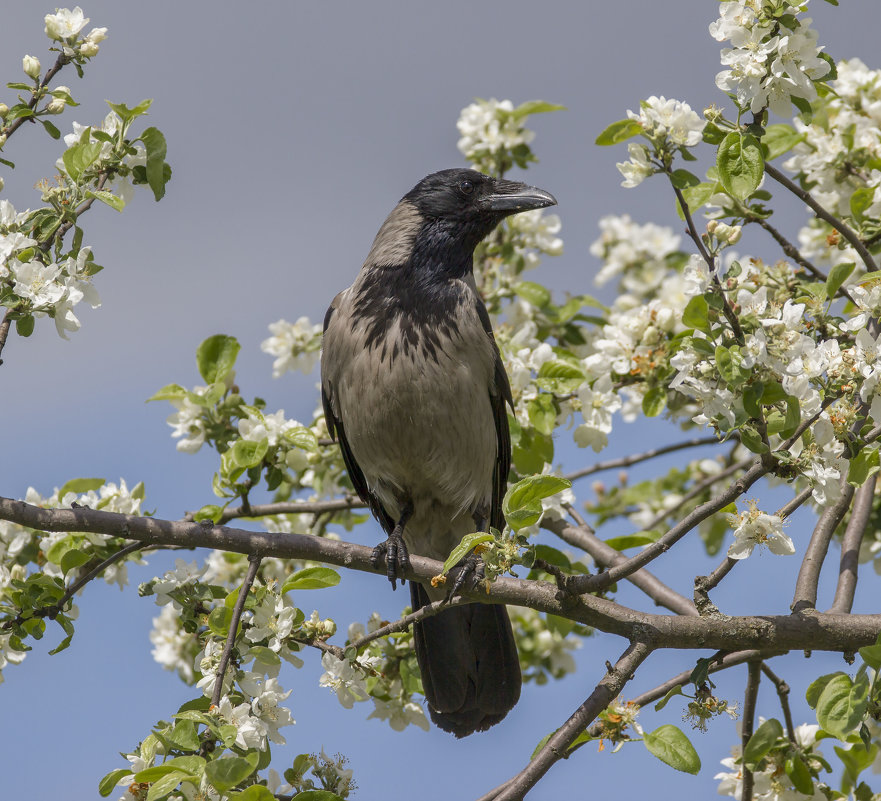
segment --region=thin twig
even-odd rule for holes
[[[602,710],[606,708],[621,691],[624,685],[633,675],[639,666],[651,654],[652,646],[644,641],[632,642],[613,668],[610,666],[606,674],[586,700],[551,737],[520,773],[496,789],[496,793],[488,796],[496,801],[520,801],[557,761],[566,757],[569,748],[578,735],[584,731]]]
[[[871,513],[874,499],[877,474],[873,474],[856,492],[850,518],[842,540],[839,577],[833,602],[830,611],[840,613],[849,613],[852,608],[857,584],[860,549]]]
[[[568,473],[564,477],[572,481],[600,472],[617,468],[626,467],[669,453],[684,449],[719,443],[719,439],[713,435],[709,437],[698,438],[650,450],[639,454],[598,462],[591,466]]]
[[[665,552],[702,521],[726,506],[748,490],[751,486],[768,472],[769,468],[764,465],[761,460],[756,460],[752,467],[742,476],[720,494],[694,509],[653,544],[649,545],[639,553],[625,562],[595,576],[582,576],[574,578],[570,583],[572,591],[580,594],[598,591],[627,576],[646,565]]]
[[[353,648],[357,651],[370,642],[397,632],[405,631],[414,623],[418,622],[425,618],[431,617],[449,608],[465,605],[473,603],[471,599],[457,596],[449,600],[443,600],[434,602],[422,607],[416,611],[363,636],[350,643],[349,648]]]
[[[244,505],[226,508],[218,522],[222,524],[231,520],[241,518],[256,518],[284,514],[321,514],[332,512],[367,508],[366,504],[354,496],[348,496],[344,498],[312,502],[302,501],[282,502],[266,504],[250,504],[247,509]],[[188,522],[194,520],[196,512],[187,512],[183,519]]]
[[[792,500],[777,510],[774,514],[782,519],[786,519],[812,496],[813,491],[813,487],[808,487],[802,491]]]
[[[772,165],[766,161],[764,169],[767,174],[795,195],[810,207],[819,218],[825,221],[839,232],[855,249],[864,263],[866,270],[870,272],[878,270],[878,267],[869,251],[854,231],[842,221],[830,213],[817,202],[810,193],[804,190]]]
[[[45,74],[38,88],[31,90],[32,96],[27,105],[30,109],[34,109],[39,99],[39,90],[45,88],[54,77],[66,64],[70,63],[71,58],[61,53],[57,58],[55,63]],[[37,121],[32,117],[19,117],[7,126],[0,127],[0,134],[5,134],[7,141],[26,120],[32,122]]]
[[[556,534],[565,542],[586,552],[602,567],[610,567],[627,562],[628,558],[595,535],[587,524],[581,521],[578,526],[571,526],[560,520],[548,520],[542,522],[542,526]],[[657,604],[678,614],[689,615],[696,615],[697,611],[690,599],[677,592],[644,568],[627,576],[627,580],[643,592]],[[577,512],[573,509],[566,508],[578,520]]]
[[[717,586],[721,581],[733,568],[740,560],[734,559],[727,555],[720,564],[709,574],[705,576],[699,576],[694,579],[695,587],[696,603],[698,603],[697,598],[699,593],[704,596]]]
[[[827,282],[827,276],[810,262],[803,257],[799,250],[765,219],[760,217],[747,217],[744,221],[756,223],[770,234],[780,246],[786,256],[787,256],[822,283]],[[846,288],[842,285],[836,293],[846,297],[850,302],[856,303]]]
[[[764,660],[761,664],[761,670],[774,684],[779,698],[787,731],[787,736],[791,743],[796,744],[795,730],[789,700],[790,687],[787,682],[775,674]]]
[[[761,662],[757,660],[748,662],[748,679],[745,693],[741,733],[742,737],[742,754],[745,754],[747,744],[752,736],[754,726],[757,697],[761,673]],[[753,775],[742,756],[742,764],[741,769],[743,775],[741,801],[752,801],[753,793]]]
[[[4,315],[2,322],[0,322],[0,353],[1,355],[6,343],[11,323],[11,309],[8,309]],[[4,364],[2,358],[0,358],[0,365]]]
[[[215,707],[219,705],[222,693],[225,673],[231,657],[236,638],[238,626],[242,615],[247,597],[254,582],[262,557],[255,554],[250,554],[248,571],[239,592],[232,614],[229,632],[216,674],[215,684],[211,704]]]

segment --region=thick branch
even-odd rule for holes
[[[877,475],[872,475],[856,492],[850,519],[843,537],[838,581],[835,596],[830,611],[840,613],[849,613],[852,608],[857,582],[860,547],[864,536],[873,505]]]
[[[824,509],[815,527],[800,568],[791,609],[796,613],[808,608],[815,608],[816,604],[820,572],[825,559],[830,541],[835,530],[847,511],[855,489],[843,478],[842,483],[841,496],[837,501]]]
[[[757,695],[761,676],[760,661],[756,660],[748,662],[748,679],[745,693],[741,733],[742,737],[742,754],[746,753],[746,746],[753,734]],[[742,764],[742,770],[743,776],[741,801],[752,801],[753,793],[753,772],[747,767],[745,759]]]
[[[621,691],[625,683],[632,677],[636,670],[652,651],[652,647],[646,642],[635,642],[630,645],[615,665],[611,667],[588,698],[550,738],[522,771],[510,781],[505,783],[498,794],[490,797],[498,801],[520,801],[556,762],[567,756],[567,751],[578,735],[582,733],[601,711],[607,707]]]
[[[460,593],[477,602],[513,604],[564,617],[631,640],[649,639],[654,647],[735,651],[747,649],[855,651],[874,642],[881,625],[881,615],[847,615],[818,613],[795,615],[742,616],[726,618],[725,623],[693,616],[649,614],[628,608],[607,599],[589,596],[558,598],[557,586],[549,582],[502,577],[492,583],[487,593],[481,588]],[[245,554],[317,561],[384,576],[384,568],[377,570],[372,564],[372,548],[310,535],[278,534],[120,514],[84,508],[64,509],[45,509],[15,500],[0,498],[0,518],[37,530],[91,532],[137,540],[146,544],[214,548]],[[403,571],[403,578],[425,582],[442,572],[442,562],[412,555],[410,569]]]
[[[650,450],[642,453],[595,463],[594,465],[571,472],[563,477],[572,481],[600,472],[612,469],[626,467],[669,453],[684,449],[719,443],[719,439],[714,436],[696,438],[686,441]]]
[[[857,252],[863,261],[868,272],[879,270],[871,254],[854,231],[825,209],[808,193],[769,163],[765,162],[765,172],[783,186],[798,197],[812,209],[817,217],[825,221],[839,232],[851,245]]]

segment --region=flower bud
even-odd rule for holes
[[[59,98],[53,98],[47,105],[45,110],[50,114],[60,114],[64,111],[66,104],[64,100]]]
[[[69,87],[64,85],[60,85],[51,90],[54,92],[62,92],[70,97],[71,91]]]
[[[37,79],[41,72],[41,65],[39,60],[35,57],[26,54],[23,59],[22,65],[24,73],[33,79]]]
[[[88,41],[84,41],[79,48],[79,53],[82,57],[91,58],[98,54],[99,48],[98,44]]]
[[[4,119],[7,115],[9,110],[8,105],[4,103],[0,103],[0,118]]]
[[[0,134],[0,150],[5,144],[7,139],[7,135],[5,134]]]
[[[337,629],[336,623],[331,619],[327,619],[323,621],[323,631],[325,636],[331,636],[335,634]]]
[[[107,38],[107,27],[101,27],[99,28],[93,28],[85,38],[85,41],[96,45]]]
[[[708,222],[706,228],[707,233],[711,235],[716,231],[718,224],[717,220],[713,219]]]
[[[5,182],[3,178],[1,176],[0,179],[0,191],[2,191],[5,185]]]

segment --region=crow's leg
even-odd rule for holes
[[[472,551],[456,564],[449,572],[452,582],[446,596],[448,600],[452,598],[464,587],[468,589],[475,589],[485,578],[485,564],[481,557]]]
[[[412,502],[407,500],[402,507],[399,520],[385,542],[381,543],[374,548],[372,555],[372,564],[378,570],[384,561],[386,566],[386,574],[394,589],[396,589],[396,581],[400,573],[410,568],[409,554],[403,538],[404,528],[414,512]],[[403,585],[405,579],[401,578]]]

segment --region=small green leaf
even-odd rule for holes
[[[225,605],[214,607],[208,617],[208,627],[217,636],[224,637],[228,635],[232,619],[232,609]]]
[[[75,548],[66,551],[61,559],[60,564],[61,570],[65,575],[70,571],[88,562],[92,559],[92,555],[88,553]]]
[[[850,462],[847,479],[848,483],[855,487],[859,487],[863,485],[868,478],[881,470],[881,460],[879,460],[879,449],[870,447],[861,450]]]
[[[260,785],[252,785],[244,790],[229,794],[230,801],[277,801],[276,797],[266,786]],[[303,793],[298,793],[298,796],[302,798]],[[338,797],[330,793],[334,798]]]
[[[742,201],[748,199],[758,187],[761,181],[764,169],[764,163],[760,146],[754,136],[737,131],[728,134],[720,145],[717,154],[717,166],[721,183],[726,192],[736,199]]]
[[[682,686],[677,684],[666,693],[663,698],[656,703],[654,707],[655,711],[659,711],[664,708],[671,698],[678,695],[683,695]]]
[[[503,511],[507,521],[513,530],[517,531],[538,521],[542,512],[541,500],[556,494],[571,487],[571,481],[557,476],[547,475],[534,475],[523,479],[509,488],[505,495],[503,502]]]
[[[94,163],[101,153],[102,143],[86,141],[77,143],[69,148],[63,153],[62,158],[66,171],[74,182],[78,182],[82,174]]]
[[[794,146],[805,139],[805,135],[797,133],[794,128],[787,124],[773,124],[766,127],[761,143],[765,160],[770,161],[789,151]]]
[[[444,562],[443,570],[443,574],[447,573],[472,551],[476,546],[493,540],[493,535],[485,532],[475,532],[464,536],[458,545],[454,547],[450,554]]]
[[[109,796],[114,790],[120,780],[125,776],[132,775],[131,769],[117,769],[104,776],[99,783],[99,794],[103,797]]]
[[[634,547],[639,547],[656,542],[659,536],[648,531],[639,533],[614,537],[605,540],[605,543],[616,550],[621,551]]]
[[[676,188],[683,189],[697,186],[701,183],[699,178],[689,171],[684,169],[678,169],[673,171],[670,177],[671,182]]]
[[[864,662],[876,671],[881,670],[881,642],[876,642],[876,644],[871,646],[867,646],[859,649],[859,653]],[[878,639],[881,640],[881,634]]]
[[[307,590],[322,589],[338,585],[341,579],[339,573],[328,567],[310,567],[299,570],[287,578],[282,587],[282,594],[291,590]]]
[[[717,367],[722,377],[727,383],[733,387],[741,386],[750,376],[750,372],[741,367],[739,350],[735,350],[736,345],[729,349],[720,345],[715,348],[714,354]]]
[[[133,108],[129,108],[126,104],[118,104],[106,101],[111,109],[121,118],[127,123],[139,116],[146,113],[152,103],[152,99],[146,99]]]
[[[826,281],[826,295],[829,300],[833,299],[841,286],[853,271],[855,267],[855,263],[851,262],[842,262],[837,264],[832,268]]]
[[[123,198],[107,190],[95,190],[87,193],[87,196],[94,197],[112,208],[118,212],[122,211],[125,205]]]
[[[596,145],[604,146],[615,145],[642,133],[643,129],[641,125],[635,120],[629,119],[623,119],[611,124],[599,134],[595,141]]]
[[[784,766],[785,771],[793,783],[795,789],[804,794],[809,796],[813,796],[814,792],[813,780],[809,769],[799,754],[795,753],[792,757],[786,759]]]
[[[58,128],[52,123],[46,119],[40,119],[40,123],[41,123],[48,134],[55,140],[59,140],[61,135]]]
[[[743,761],[750,769],[754,769],[758,763],[774,746],[778,739],[783,736],[783,728],[779,721],[773,718],[764,721],[754,732],[747,743],[743,756]]]
[[[855,683],[844,673],[836,675],[826,684],[818,700],[816,709],[817,719],[823,729],[842,740],[846,739],[847,735],[856,729],[865,714],[868,694],[868,684],[865,674]]]
[[[146,177],[149,185],[154,194],[154,199],[158,201],[164,196],[166,183],[170,177],[170,170],[166,171],[166,164],[165,159],[167,152],[167,147],[164,135],[156,127],[149,127],[143,131],[140,138],[146,149]]]
[[[197,365],[201,376],[207,383],[212,384],[225,378],[234,366],[240,347],[236,339],[222,334],[218,334],[208,338],[201,343],[197,350]]]
[[[245,469],[261,465],[268,450],[268,439],[265,437],[258,441],[246,440],[237,440],[233,445],[232,449],[228,452],[230,461],[235,467]]]
[[[182,780],[189,778],[189,775],[182,771],[175,770],[163,776],[152,783],[147,793],[146,801],[155,801],[165,796],[177,787]]]
[[[816,709],[817,704],[822,693],[828,683],[834,678],[838,676],[843,676],[847,675],[839,671],[834,673],[822,675],[816,679],[810,684],[805,693],[807,702],[812,709]]]
[[[177,400],[185,398],[190,393],[185,388],[177,384],[170,384],[165,386],[148,399],[146,402],[164,400]]]
[[[208,762],[205,768],[205,775],[209,783],[220,792],[224,792],[233,788],[254,772],[255,766],[245,759],[240,757],[227,757]]]
[[[671,724],[664,724],[651,733],[645,732],[644,737],[644,743],[649,752],[665,763],[677,770],[695,775],[700,771],[701,763],[699,756],[687,737],[680,729]]]
[[[709,316],[709,307],[705,298],[701,295],[696,295],[690,299],[683,312],[682,317],[683,324],[688,328],[696,329],[708,334],[710,330]]]
[[[537,308],[544,308],[551,302],[551,294],[549,290],[540,284],[528,281],[521,281],[513,287],[516,294]]]
[[[35,327],[35,317],[29,314],[16,319],[16,332],[23,337],[28,337],[32,335]]]
[[[649,418],[658,416],[663,410],[666,404],[667,398],[667,392],[665,387],[661,386],[654,386],[649,389],[643,397],[641,404],[643,413]]]
[[[58,496],[61,500],[69,493],[81,494],[100,489],[105,483],[105,479],[101,478],[78,478],[67,481],[59,491]]]
[[[209,504],[204,506],[196,512],[193,518],[195,522],[210,521],[216,524],[221,520],[225,507],[213,504]]]

